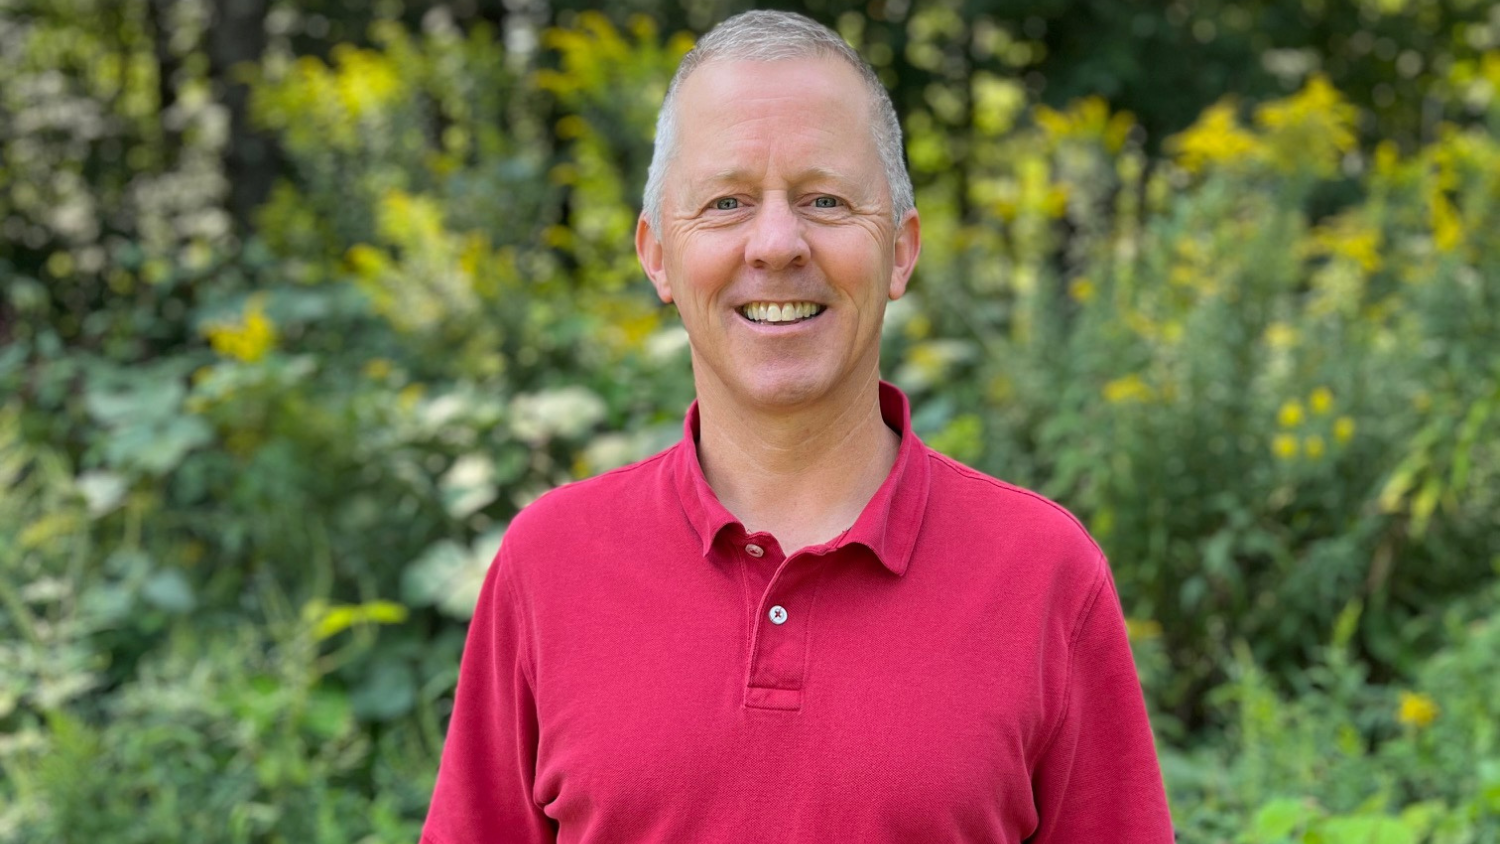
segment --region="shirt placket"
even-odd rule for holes
[[[775,539],[761,532],[747,537],[740,548],[747,575],[746,600],[750,602],[751,640],[745,699],[747,708],[792,711],[801,709],[817,582],[822,557],[803,553],[786,559]]]

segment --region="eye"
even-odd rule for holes
[[[722,197],[714,201],[714,208],[717,210],[736,210],[739,206],[739,200],[734,197]]]
[[[814,208],[827,209],[838,207],[840,202],[837,198],[830,196],[819,196],[813,202]]]

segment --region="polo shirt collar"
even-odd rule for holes
[[[906,396],[895,386],[881,380],[879,387],[879,405],[884,422],[900,434],[901,440],[892,469],[850,529],[827,544],[832,548],[853,544],[865,546],[891,572],[901,577],[906,571],[921,526],[929,489],[930,470],[925,447],[912,431],[910,408]],[[671,456],[678,497],[688,520],[702,541],[702,553],[708,557],[721,531],[732,525],[743,526],[721,503],[704,477],[696,447],[700,426],[697,400],[689,408],[684,423],[684,436]]]

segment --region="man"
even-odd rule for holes
[[[684,60],[665,99],[636,247],[660,299],[676,305],[690,338],[696,393],[682,443],[646,461],[553,491],[516,517],[492,566],[472,625],[424,842],[1170,842],[1172,835],[1158,766],[1114,586],[1100,550],[1070,514],[1043,498],[985,476],[931,451],[912,434],[906,397],[879,379],[878,347],[885,302],[901,297],[919,255],[920,225],[901,155],[899,127],[887,95],[867,66],[832,32],[798,15],[752,11],[721,24]]]

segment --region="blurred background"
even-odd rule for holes
[[[627,0],[602,11],[560,1],[0,0],[0,842],[414,842],[430,796],[468,618],[486,567],[516,511],[547,489],[646,456],[676,440],[691,390],[685,334],[639,273],[631,242],[657,109],[671,71],[697,35],[745,5],[719,0]],[[926,243],[912,292],[888,314],[884,372],[913,396],[918,434],[946,454],[1055,498],[1083,518],[1113,559],[1182,842],[1497,842],[1500,834],[1500,6],[1471,0],[814,0],[800,10],[838,30],[878,68],[902,114]]]

